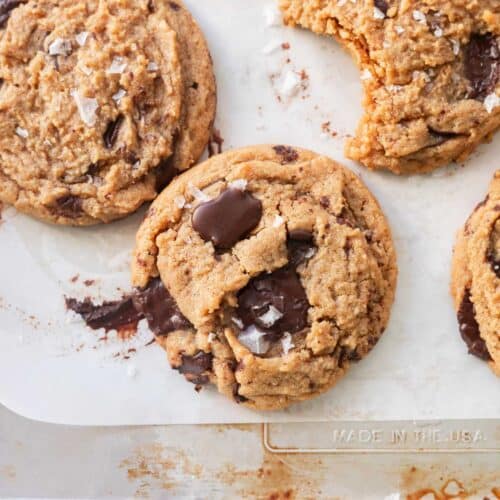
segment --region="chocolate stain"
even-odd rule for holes
[[[146,319],[151,330],[156,335],[166,335],[175,330],[188,328],[192,326],[179,310],[174,300],[168,292],[159,278],[155,278],[149,282],[145,288],[136,290],[115,301],[107,301],[99,305],[93,303],[89,296],[82,301],[67,296],[65,300],[67,309],[79,314],[90,328],[97,330],[102,328],[107,332],[114,330],[118,331],[119,336],[127,338],[136,333],[139,321]]]

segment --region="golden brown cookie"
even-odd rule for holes
[[[208,139],[208,130],[202,133],[190,117],[193,109],[206,105],[199,121],[205,126],[213,121],[215,89],[209,54],[200,31],[181,2],[113,0],[107,1],[29,0],[25,2],[2,2],[0,8],[0,199],[34,216],[59,224],[84,225],[110,221],[128,214],[156,196],[158,185],[164,185],[178,169],[188,168],[199,156]],[[186,25],[191,30],[192,40],[186,39]],[[182,59],[194,55],[198,58],[195,63]],[[188,90],[196,82],[197,93]]]
[[[359,124],[356,136],[347,142],[345,154],[372,169],[388,169],[396,173],[427,172],[455,160],[463,160],[482,142],[488,140],[500,124],[500,3],[496,0],[465,1],[429,0],[407,1],[395,0],[280,0],[286,24],[299,25],[320,34],[333,36],[351,52],[360,68],[364,89],[364,115]]]
[[[177,33],[178,38],[183,86],[184,86],[181,122],[174,143],[174,153],[168,162],[178,171],[182,171],[193,165],[202,154],[208,142],[212,130],[216,107],[216,86],[211,57],[203,34],[189,12],[180,1],[169,1],[170,8],[167,14],[168,25]],[[154,8],[155,2],[151,0],[149,8]]]
[[[360,360],[372,349],[385,329],[393,300],[397,274],[395,253],[389,228],[377,202],[355,175],[330,159],[304,150],[279,145],[249,147],[218,155],[178,177],[155,200],[138,232],[132,267],[132,283],[141,289],[135,302],[150,322],[160,344],[166,349],[170,363],[196,385],[212,383],[223,393],[252,408],[275,409],[316,396],[333,386],[353,362]]]
[[[452,273],[451,290],[457,312],[460,332],[471,353],[488,362],[495,373],[500,376],[500,169],[495,175],[486,198],[476,208],[459,234],[454,251]]]

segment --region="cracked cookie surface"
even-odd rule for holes
[[[500,5],[497,0],[480,0],[472,2],[468,0],[360,0],[356,1],[330,0],[279,0],[286,24],[301,26],[319,34],[333,36],[351,52],[360,68],[364,89],[363,105],[365,110],[355,136],[346,143],[346,155],[373,169],[385,168],[397,173],[423,173],[457,160],[464,160],[480,143],[489,139],[500,124]]]
[[[275,409],[316,396],[333,386],[351,364],[363,358],[377,342],[386,327],[393,299],[397,273],[395,253],[389,228],[377,202],[355,175],[329,158],[286,146],[258,146],[228,152],[214,157],[178,177],[156,199],[138,232],[132,267],[132,284],[144,290],[158,285],[158,275],[178,309],[175,314],[177,326],[165,323],[165,328],[156,328],[157,341],[166,349],[170,364],[196,385],[215,384],[219,391],[241,403],[256,409]]]
[[[470,352],[488,363],[495,373],[500,377],[500,169],[495,175],[486,198],[476,208],[458,235],[453,258],[451,290],[457,312],[460,333]]]
[[[85,225],[108,221],[125,216],[156,196],[158,188],[168,182],[176,170],[188,168],[200,155],[207,140],[215,108],[215,87],[209,54],[201,33],[182,3],[171,1],[89,0],[81,1],[30,0],[21,2],[2,2],[0,13],[0,199],[31,215],[60,224]],[[198,124],[190,117],[204,107]]]

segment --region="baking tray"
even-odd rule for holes
[[[50,226],[4,208],[0,228],[0,381],[0,403],[29,418],[50,422],[86,425],[194,424],[266,422],[270,448],[298,448],[294,440],[274,442],[285,423],[321,422],[329,436],[332,422],[353,430],[363,423],[373,430],[373,423],[412,430],[419,425],[442,428],[445,436],[458,420],[464,429],[481,430],[486,439],[469,446],[487,450],[498,448],[499,382],[483,362],[469,355],[459,335],[448,289],[451,254],[455,234],[478,201],[482,199],[498,162],[500,147],[498,137],[490,144],[482,147],[463,165],[454,165],[425,176],[399,177],[386,173],[368,171],[344,158],[342,146],[361,116],[361,86],[357,67],[335,41],[281,26],[274,2],[259,0],[251,2],[187,0],[187,4],[205,32],[213,56],[218,84],[218,114],[216,126],[224,140],[223,149],[261,143],[285,143],[312,149],[336,159],[357,172],[379,200],[393,228],[400,272],[396,301],[388,329],[375,349],[326,395],[281,412],[259,413],[238,406],[207,388],[197,394],[167,363],[161,348],[150,344],[151,334],[144,328],[126,341],[110,334],[106,340],[65,311],[64,296],[112,299],[130,289],[128,266],[135,233],[143,212],[107,226],[79,229]],[[329,438],[326,449],[342,449],[343,445]],[[300,83],[292,92],[286,83],[299,76]],[[410,440],[405,448],[427,448]],[[458,448],[451,439],[444,447]],[[385,442],[379,447],[391,449]]]

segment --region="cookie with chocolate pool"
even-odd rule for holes
[[[451,289],[456,311],[459,332],[468,349],[469,353],[488,363],[494,372],[500,377],[500,169],[495,175],[485,199],[479,203],[459,233],[454,251],[452,271]]]
[[[348,369],[371,351],[386,327],[394,297],[397,273],[396,258],[390,231],[381,209],[369,191],[353,173],[326,157],[293,147],[276,145],[248,147],[218,155],[180,175],[155,200],[137,234],[132,267],[132,282],[139,290],[146,290],[160,279],[169,295],[168,308],[172,310],[172,300],[184,320],[176,328],[156,329],[156,339],[166,350],[171,366],[197,386],[211,384],[235,402],[256,409],[278,409],[316,396],[330,389]]]

